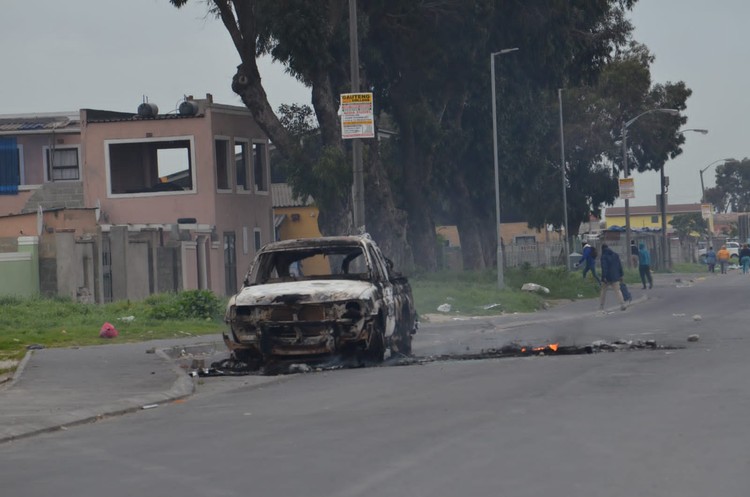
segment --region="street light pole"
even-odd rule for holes
[[[560,131],[561,165],[562,188],[563,202],[564,226],[564,235],[565,233],[564,243],[565,265],[568,271],[570,271],[570,258],[569,237],[568,224],[566,175],[564,138],[562,96],[562,89],[558,89],[559,111]]]
[[[671,248],[669,244],[667,233],[666,209],[667,203],[666,195],[667,191],[667,184],[665,174],[665,163],[663,163],[660,169],[660,208],[662,239],[662,243],[664,248],[662,260],[663,267],[667,270],[671,271],[672,267]],[[678,131],[677,134],[683,134],[687,132],[695,132],[703,134],[708,134],[708,129],[699,129],[687,129]]]
[[[496,254],[497,262],[497,283],[498,289],[504,289],[504,275],[500,223],[500,206],[499,183],[498,149],[497,134],[496,86],[495,69],[495,56],[509,53],[518,50],[518,48],[510,48],[491,53],[491,85],[492,107],[493,141],[494,172],[495,184],[496,222],[496,232],[497,250]]]
[[[656,112],[665,113],[672,115],[676,115],[679,114],[679,110],[675,109],[661,108],[656,108],[645,111],[628,121],[624,121],[621,128],[622,140],[623,167],[625,178],[629,178],[629,169],[627,159],[627,129],[636,121],[644,115]],[[625,199],[625,209],[626,225],[625,229],[626,235],[626,245],[628,265],[629,269],[633,267],[632,258],[630,255],[630,244],[631,239],[630,232],[630,218],[629,199]]]

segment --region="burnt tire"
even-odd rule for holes
[[[246,369],[250,371],[255,371],[259,370],[263,362],[261,357],[254,353],[248,350],[241,349],[237,349],[232,352],[231,356],[237,361],[244,364],[248,367]]]
[[[385,346],[385,339],[381,327],[375,326],[372,331],[368,342],[363,352],[362,357],[366,362],[379,363],[384,362]]]
[[[398,355],[410,356],[412,353],[412,339],[414,326],[414,322],[410,318],[410,313],[408,308],[404,308],[401,319],[399,321],[397,328],[390,341],[390,349],[392,357]]]

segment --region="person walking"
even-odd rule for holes
[[[630,250],[630,254],[632,263],[631,267],[635,267],[639,266],[639,250],[637,246],[636,247],[636,242],[635,240],[631,240]]]
[[[581,263],[585,263],[582,277],[585,279],[588,272],[590,271],[598,286],[602,284],[596,272],[596,258],[597,256],[596,249],[586,242],[585,241],[582,252],[582,256],[576,265],[577,269]]]
[[[715,274],[715,266],[717,261],[717,257],[716,253],[713,248],[714,247],[709,247],[706,253],[705,258],[708,267],[708,271]]]
[[[726,245],[722,245],[720,249],[717,254],[717,258],[720,266],[720,270],[721,274],[726,274],[727,270],[727,266],[729,263],[730,258],[730,254],[726,247]]]
[[[607,244],[603,244],[600,258],[602,275],[601,279],[602,285],[600,295],[600,310],[604,309],[607,291],[613,289],[620,305],[621,310],[626,310],[624,298],[620,288],[620,284],[624,275],[623,269],[619,255],[610,249]]]
[[[641,288],[646,289],[646,281],[648,281],[648,287],[649,289],[653,288],[653,281],[651,272],[650,267],[650,253],[642,241],[639,245],[639,272],[643,287]]]
[[[744,243],[738,254],[743,274],[748,274],[750,271],[750,248],[747,243]]]

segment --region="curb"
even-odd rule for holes
[[[58,422],[39,428],[6,435],[0,435],[0,444],[31,437],[42,434],[63,430],[69,427],[92,423],[107,418],[136,412],[142,410],[145,406],[152,405],[156,406],[188,397],[194,393],[195,389],[194,381],[174,361],[165,351],[174,347],[162,349],[155,349],[155,354],[162,359],[169,362],[176,378],[169,390],[163,392],[150,394],[143,397],[137,397],[123,400],[120,404],[130,404],[124,407],[114,405],[101,407],[101,411],[94,414],[90,410],[68,412],[64,415],[71,420],[67,422]],[[9,388],[18,381],[26,365],[33,354],[33,351],[28,351],[16,370],[11,380],[0,387],[0,391]],[[182,349],[191,348],[187,346]]]

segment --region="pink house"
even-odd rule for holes
[[[12,116],[0,116],[0,205],[0,238],[19,235],[12,221],[22,214],[57,209],[93,209],[101,238],[97,252],[95,288],[87,289],[101,301],[123,298],[139,299],[155,292],[188,289],[209,289],[220,295],[234,294],[257,249],[273,238],[273,224],[268,141],[245,107],[215,104],[210,94],[204,99],[186,99],[177,110],[161,115],[154,104],[142,103],[136,113],[83,109],[79,113]],[[39,237],[52,235],[56,228],[39,223]],[[16,149],[16,155],[5,153],[10,149]],[[81,230],[70,236],[85,236]],[[65,264],[57,254],[57,265]]]

